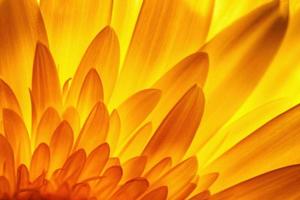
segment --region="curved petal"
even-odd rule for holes
[[[46,173],[48,170],[50,162],[50,153],[49,146],[44,143],[43,143],[39,145],[38,146],[33,153],[30,165],[30,176],[31,180],[34,180],[44,173]]]

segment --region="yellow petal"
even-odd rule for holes
[[[299,132],[300,114],[300,106],[296,106],[275,118],[258,129],[218,158],[203,171],[208,171],[217,172],[221,175],[219,177],[212,187],[212,191],[219,191],[234,184],[271,170],[285,166],[299,163],[300,159],[295,154],[300,148],[297,142],[300,138]],[[247,162],[247,166],[243,163]],[[246,161],[251,160],[251,163]]]
[[[253,178],[244,182],[238,184],[219,193],[212,195],[211,200],[232,199],[248,200],[249,199],[271,199],[275,200],[290,199],[297,199],[300,197],[299,193],[300,181],[300,177],[299,173],[300,167],[299,165],[293,165],[295,166],[290,166],[275,170]]]
[[[199,125],[202,115],[204,103],[204,99],[203,94],[200,88],[194,85],[178,102],[174,107],[169,113],[155,133],[143,151],[143,155],[147,156],[150,162],[150,166],[160,160],[160,158],[170,156],[176,164],[184,155],[192,141],[195,133]]]
[[[162,187],[158,187],[158,188],[151,191],[144,196],[141,200],[154,200],[152,199],[159,200],[166,200],[168,195],[168,188],[165,186],[160,186]]]
[[[78,111],[80,114],[81,118],[85,119],[88,114],[98,101],[104,100],[103,99],[103,90],[102,83],[98,74],[96,70],[95,69],[91,69],[87,74],[82,85],[79,96],[77,102],[77,107]]]
[[[48,171],[50,160],[50,151],[48,145],[47,145],[44,143],[43,143],[39,145],[38,146],[35,150],[32,156],[30,167],[30,176],[31,180],[34,180],[44,173],[45,173]]]
[[[123,174],[122,179],[122,183],[124,183],[124,182],[141,176],[145,168],[147,160],[147,158],[143,156],[140,156],[132,158],[131,159],[127,161],[123,164],[122,163]]]
[[[29,136],[27,130],[23,121],[21,117],[15,112],[9,109],[3,109],[3,125],[5,134],[13,149],[16,157],[15,158],[16,163],[17,167],[20,164],[24,164],[28,165],[31,158],[31,148]]]
[[[206,37],[210,20],[213,2],[212,1],[178,0],[154,0],[150,1],[144,1],[137,22],[120,75],[114,97],[120,101],[124,100],[127,95],[146,88],[153,84],[157,79],[181,59],[186,56],[196,51],[200,48]]]
[[[145,173],[144,177],[146,177],[149,182],[152,183],[153,183],[169,170],[170,170],[172,165],[172,161],[170,157],[166,157],[160,161],[146,173]]]
[[[72,129],[69,124],[65,121],[62,121],[53,134],[51,139],[49,149],[50,147],[51,162],[49,172],[50,174],[55,170],[61,167],[67,158],[69,154],[71,151],[73,143],[73,133]]]
[[[94,107],[89,115],[80,132],[75,144],[74,149],[76,150],[81,148],[85,149],[86,152],[89,153],[99,145],[99,144],[104,143],[105,140],[108,132],[109,120],[109,116],[105,106],[102,102],[98,102]]]
[[[234,23],[219,34],[206,45],[202,50],[206,51],[210,56],[210,69],[205,88],[206,99],[205,112],[202,120],[202,124],[197,133],[192,145],[193,147],[188,155],[192,155],[207,142],[214,133],[224,125],[248,97],[256,86],[266,70],[276,53],[280,45],[286,31],[288,20],[288,10],[282,1],[274,1],[257,9]]]
[[[68,107],[64,112],[63,115],[63,119],[65,120],[69,123],[73,130],[74,134],[74,138],[77,138],[79,133],[80,127],[80,117],[78,111],[72,106]]]
[[[195,176],[197,171],[197,161],[195,157],[193,157],[183,161],[177,165],[165,174],[151,186],[151,188],[155,188],[156,187],[165,185],[168,186],[168,191],[170,197],[183,189],[185,185],[189,183]]]
[[[45,29],[37,1],[33,0],[1,0],[0,11],[0,18],[2,19],[0,22],[0,76],[12,88],[20,102],[23,113],[27,120],[25,124],[30,125],[30,100],[28,90],[31,84],[31,78],[33,61],[35,45],[38,40],[47,45],[47,38]]]
[[[110,22],[112,7],[112,1],[108,0],[88,0],[84,1],[78,0],[70,0],[66,1],[56,0],[41,0],[40,3],[41,10],[43,15],[47,31],[51,50],[59,68],[60,77],[63,82],[69,78],[72,77],[85,51],[92,40],[100,30]]]
[[[61,120],[59,115],[55,109],[50,107],[51,108],[46,109],[41,118],[37,127],[35,136],[32,137],[35,139],[35,146],[36,146],[42,143],[50,144],[51,137],[53,133],[58,126],[60,124]]]
[[[161,94],[160,90],[154,89],[147,89],[139,92],[135,94],[130,97],[120,105],[117,109],[118,112],[120,117],[122,126],[121,127],[121,136],[120,141],[123,141],[130,136],[135,129],[140,125],[151,112],[157,104],[160,98]]]
[[[108,160],[109,156],[109,147],[107,144],[104,144],[100,145],[89,154],[86,160],[85,166],[84,167],[82,171],[79,179],[82,180],[97,176],[101,173],[104,167]]]
[[[134,200],[136,199],[145,192],[148,187],[149,184],[146,179],[134,179],[129,181],[120,187],[120,189],[116,191],[114,195],[109,199],[111,200]]]
[[[32,92],[33,100],[35,104],[37,111],[38,117],[47,107],[51,106],[55,108],[60,109],[62,105],[62,97],[59,80],[54,61],[48,49],[44,44],[38,43],[36,47],[34,62],[32,76]]]
[[[150,115],[149,118],[153,123],[155,129],[163,119],[172,108],[185,93],[189,89],[196,84],[203,88],[207,76],[208,70],[208,57],[206,53],[198,52],[193,54],[192,54],[182,60],[178,63],[172,68],[155,83],[151,88],[156,88],[162,90],[162,95],[161,99],[155,109]]]
[[[151,123],[148,123],[136,131],[136,133],[132,136],[124,147],[124,149],[123,147],[119,156],[122,160],[128,160],[128,159],[141,154],[151,135],[152,130],[152,126]]]
[[[14,155],[13,150],[11,146],[7,140],[4,136],[0,135],[0,144],[1,148],[0,155],[0,172],[1,176],[3,176],[7,179],[9,183],[8,185],[11,190],[14,190],[15,188],[15,168]]]
[[[113,111],[110,116],[109,125],[109,130],[106,141],[107,141],[110,147],[110,151],[113,156],[118,144],[119,137],[120,135],[121,127],[121,123],[119,115],[117,111],[118,110],[113,110]]]

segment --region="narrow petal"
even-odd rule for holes
[[[59,67],[59,72],[62,82],[73,76],[75,71],[78,66],[83,55],[90,43],[100,30],[110,23],[112,7],[112,0],[88,0],[84,1],[78,0],[70,0],[66,1],[56,0],[40,0],[40,5],[48,34],[51,51]],[[82,75],[84,79],[86,74]]]
[[[27,130],[23,121],[21,117],[15,112],[9,109],[3,109],[3,125],[5,134],[14,151],[16,158],[15,156],[16,165],[23,164],[21,163],[28,165],[30,161],[31,157],[31,148],[29,136]]]
[[[44,173],[45,173],[48,171],[50,160],[50,151],[48,145],[47,145],[44,143],[43,143],[39,145],[38,146],[35,150],[32,156],[30,167],[30,176],[31,180],[34,180]]]
[[[211,200],[220,200],[225,198],[228,199],[239,199],[243,200],[250,199],[271,199],[275,200],[288,199],[298,199],[300,196],[299,192],[300,182],[300,174],[299,176],[300,165],[293,165],[295,166],[290,166],[275,170],[253,178],[244,182],[238,184],[219,193],[212,195]]]
[[[51,108],[46,109],[41,118],[37,127],[35,136],[32,137],[35,138],[35,146],[36,146],[42,143],[50,144],[50,141],[53,133],[58,126],[60,124],[61,120],[59,115],[55,109],[50,107]]]
[[[42,113],[47,107],[51,106],[55,108],[60,109],[62,105],[62,96],[57,72],[55,64],[50,52],[46,46],[40,43],[37,43],[33,67],[32,78],[32,95],[34,100],[38,115]]]
[[[211,195],[210,195],[209,191],[205,191],[200,193],[195,195],[188,200],[210,200]]]
[[[41,41],[42,43],[47,44],[47,38],[45,29],[37,1],[33,0],[2,0],[0,4],[0,27],[0,75],[4,80],[13,90],[20,101],[20,105],[22,109],[24,116],[27,116],[29,120],[30,118],[30,99],[28,93],[28,89],[31,84],[31,78],[35,46],[37,41]],[[30,120],[25,123],[29,126]]]
[[[108,112],[105,106],[102,102],[98,102],[94,107],[83,126],[80,132],[74,147],[75,150],[82,148],[88,153],[89,153],[94,149],[100,144],[104,143],[108,132],[109,121],[109,117]]]
[[[73,130],[74,134],[74,136],[75,140],[78,136],[80,129],[80,117],[78,112],[77,109],[72,106],[70,107],[69,107],[64,111],[63,115],[63,119],[67,121],[69,123]]]
[[[120,74],[120,78],[116,90],[116,97],[121,101],[128,95],[148,87],[154,83],[158,78],[184,57],[198,50],[205,40],[208,31],[213,3],[213,1],[205,0],[200,2],[192,0],[166,0],[164,1],[156,0],[144,1],[134,31],[123,66]]]
[[[28,187],[30,182],[29,177],[29,172],[27,168],[27,167],[23,164],[19,166],[17,170],[17,179],[16,186],[18,191],[23,190],[21,189],[26,189]]]
[[[121,121],[117,110],[113,110],[113,111],[110,116],[109,125],[109,130],[106,141],[107,141],[110,147],[110,151],[113,156],[118,145],[119,135],[120,137],[121,125]]]
[[[10,184],[7,178],[3,176],[0,176],[0,197],[4,199],[9,199],[10,197],[11,191]]]
[[[151,188],[155,188],[156,187],[165,185],[168,186],[168,190],[169,196],[171,196],[182,190],[195,176],[197,172],[197,161],[195,157],[192,157],[180,163],[165,174],[151,186]]]
[[[165,158],[160,161],[146,173],[145,173],[144,177],[146,177],[149,182],[152,183],[153,183],[158,179],[164,174],[171,169],[172,163],[172,161],[170,157],[166,157],[168,158]]]
[[[179,101],[169,113],[156,131],[152,138],[143,151],[143,155],[147,156],[150,162],[150,166],[160,160],[160,158],[170,156],[175,163],[179,161],[184,155],[192,141],[195,133],[199,125],[202,115],[204,103],[204,99],[203,94],[200,88],[195,86],[188,91],[186,93]],[[183,138],[182,132],[185,133]]]
[[[151,191],[144,196],[141,200],[154,200],[152,199],[159,200],[166,200],[168,195],[168,188],[165,186],[160,186],[162,187],[158,187],[158,188]]]
[[[210,55],[210,70],[205,88],[206,99],[205,112],[203,116],[202,125],[199,129],[193,142],[189,155],[193,155],[197,151],[208,141],[215,132],[223,126],[245,101],[254,89],[264,74],[273,58],[275,56],[285,34],[288,22],[288,7],[281,1],[274,1],[259,8],[237,21],[219,34],[201,49]]]
[[[82,85],[79,96],[77,102],[77,107],[78,111],[80,114],[81,118],[85,119],[88,114],[95,105],[98,102],[103,100],[103,89],[101,80],[96,70],[95,69],[91,69],[86,76]]]
[[[123,184],[124,182],[141,176],[144,171],[146,165],[147,159],[147,158],[143,156],[140,156],[132,158],[131,159],[127,161],[123,164],[122,165],[123,173],[122,180]]]
[[[152,124],[150,123],[148,123],[136,131],[133,136],[132,136],[124,147],[124,149],[123,147],[119,156],[122,160],[128,160],[128,159],[141,154],[149,139],[151,135],[152,131]]]
[[[109,199],[111,200],[134,200],[136,199],[145,192],[149,185],[149,184],[146,179],[134,179],[130,181],[129,181],[122,186],[121,186],[119,190],[116,191],[114,195]]]
[[[299,130],[300,118],[300,106],[298,105],[275,118],[255,131],[243,140],[234,146],[208,166],[203,172],[208,171],[219,172],[220,176],[211,188],[214,191],[219,191],[236,183],[238,183],[265,172],[285,166],[299,163],[299,157],[295,156],[295,152],[299,152],[300,148],[297,142],[300,138]],[[243,165],[246,161],[248,165]],[[247,161],[251,160],[251,162],[247,162]]]
[[[104,168],[106,163],[107,163],[109,156],[109,147],[107,144],[103,144],[101,145],[100,145],[89,154],[86,160],[85,165],[82,171],[79,179],[82,180],[97,176],[99,176],[102,171]]]
[[[117,110],[120,116],[122,126],[121,127],[121,136],[120,141],[124,141],[124,139],[128,138],[136,128],[140,125],[156,106],[160,98],[161,94],[160,90],[154,89],[146,89],[148,90],[143,90],[135,94],[130,97],[117,108]]]
[[[49,173],[51,174],[53,171],[61,167],[67,158],[69,154],[71,151],[73,143],[73,133],[72,129],[69,124],[65,121],[64,121],[60,123],[60,124],[56,129],[52,136],[50,143],[50,149],[51,161]]]
[[[0,172],[1,176],[4,176],[8,181],[9,182],[8,187],[13,191],[15,188],[15,168],[14,155],[13,150],[10,144],[4,136],[0,135],[0,144],[1,148],[0,155]]]

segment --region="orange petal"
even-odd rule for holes
[[[1,148],[0,155],[0,172],[1,176],[4,176],[8,181],[9,182],[8,187],[12,190],[16,189],[15,188],[15,168],[14,155],[13,150],[10,144],[4,136],[0,135],[0,144]]]
[[[141,200],[167,200],[168,192],[168,187],[164,186],[160,186],[162,187],[158,187],[158,188],[151,191],[144,196]]]
[[[40,145],[38,144],[44,143],[49,144],[50,142],[51,137],[53,133],[58,126],[61,121],[59,114],[58,115],[57,111],[53,108],[50,107],[46,109],[41,118],[37,127],[36,132],[36,136],[33,136],[34,139],[35,137],[35,146]]]
[[[113,110],[113,111],[110,116],[109,125],[109,132],[108,132],[106,141],[107,141],[110,147],[111,154],[114,155],[114,153],[118,144],[119,136],[120,136],[121,124],[120,118],[118,113],[117,110]]]
[[[103,100],[103,89],[101,81],[99,76],[96,70],[92,68],[87,74],[82,85],[78,99],[77,103],[77,107],[78,111],[80,114],[81,118],[85,119],[88,114],[95,105],[98,102]]]
[[[130,181],[129,181],[120,187],[110,199],[111,200],[134,200],[136,199],[144,193],[147,189],[149,185],[149,184],[146,179],[134,179]]]
[[[189,199],[190,200],[210,200],[210,196],[211,198],[209,191],[206,191],[202,192],[198,194],[197,194]]]
[[[84,81],[84,79],[92,68],[95,68],[95,70],[99,75],[103,84],[105,102],[109,101],[118,74],[119,60],[119,45],[117,37],[115,34],[114,30],[109,27],[106,27],[97,35],[90,45],[86,51],[84,56],[81,61],[79,66],[73,79],[70,88],[67,101],[72,104],[79,94],[80,88]]]
[[[29,172],[26,166],[22,164],[18,167],[17,172],[17,186],[16,186],[18,191],[24,189],[26,189],[29,185],[30,181],[29,183]]]
[[[73,133],[72,129],[69,124],[65,121],[62,121],[53,134],[51,140],[50,145],[51,165],[50,163],[49,176],[55,170],[61,167],[67,158],[72,148],[73,142]]]
[[[143,154],[147,156],[151,165],[157,162],[163,157],[170,156],[175,163],[179,161],[183,157],[185,153],[192,141],[195,133],[199,125],[202,115],[204,103],[204,99],[203,94],[200,88],[195,86],[188,91],[186,93],[179,101],[169,113],[155,133],[145,148]],[[184,137],[182,134],[184,131]]]
[[[146,177],[149,182],[152,183],[156,181],[158,179],[171,168],[172,164],[172,161],[170,157],[168,157],[163,159],[159,162],[146,173],[145,173],[144,177]]]
[[[40,5],[48,34],[51,51],[59,67],[59,72],[62,82],[73,76],[75,71],[79,64],[80,60],[83,56],[90,43],[100,30],[110,23],[112,8],[112,1],[108,0],[88,0],[84,1],[78,0],[70,0],[66,1],[56,0],[40,0]],[[99,44],[100,49],[103,44]],[[82,74],[84,79],[86,74]]]
[[[50,151],[48,145],[44,144],[46,143],[41,143],[35,150],[32,156],[30,167],[30,176],[31,180],[34,180],[44,173],[45,173],[48,171],[50,160]]]
[[[300,165],[293,165],[295,166],[290,166],[275,170],[253,178],[244,182],[238,184],[219,193],[212,195],[211,200],[232,199],[242,199],[240,200],[249,199],[272,199],[276,200],[285,199],[299,199],[300,175],[299,173],[300,169]]]
[[[161,94],[160,90],[154,89],[146,89],[148,90],[143,90],[131,96],[118,107],[117,110],[120,116],[122,126],[121,127],[121,135],[122,133],[120,140],[123,141],[130,136],[131,133],[140,125],[156,106],[160,98]]]
[[[127,143],[122,149],[119,156],[122,160],[128,160],[128,159],[141,154],[151,135],[152,131],[152,124],[150,123],[148,123],[136,131],[132,137],[131,137]]]
[[[101,145],[100,145],[89,154],[86,160],[85,165],[82,171],[79,179],[82,180],[97,176],[99,176],[102,171],[104,168],[106,163],[107,163],[109,156],[109,147],[107,144],[103,144]]]
[[[72,106],[68,107],[64,112],[63,115],[63,119],[67,121],[69,123],[73,130],[74,134],[74,136],[75,140],[78,136],[80,128],[80,117],[78,111]]]
[[[144,1],[137,22],[120,75],[119,81],[115,93],[121,101],[128,95],[148,87],[171,67],[184,57],[198,50],[205,40],[209,24],[212,11],[213,2],[208,0],[201,1],[189,0],[153,0],[151,1]]]
[[[23,164],[21,163],[28,165],[30,161],[31,157],[31,148],[29,136],[27,130],[23,121],[21,117],[15,112],[11,110],[7,109],[3,109],[3,125],[5,134],[13,149],[16,157],[15,156],[16,165]]]
[[[276,54],[278,49],[285,34],[288,22],[288,9],[282,1],[274,1],[259,8],[237,21],[219,34],[206,45],[202,50],[207,52],[210,56],[210,69],[205,87],[206,100],[205,110],[202,121],[202,125],[199,129],[193,142],[189,155],[192,155],[200,149],[211,137],[216,131],[222,127],[245,101],[254,89],[264,74]]]
[[[33,69],[32,76],[32,92],[33,100],[35,103],[38,115],[42,113],[47,107],[51,106],[59,110],[62,105],[62,96],[57,72],[55,64],[50,52],[47,47],[40,43],[37,43],[35,54]]]
[[[147,159],[147,158],[143,156],[139,156],[137,157],[131,158],[131,159],[127,161],[123,164],[122,163],[123,174],[122,179],[122,183],[123,183],[127,181],[141,176],[144,171],[146,165]]]
[[[59,183],[63,183],[66,182],[70,185],[73,185],[77,180],[84,166],[86,159],[86,155],[84,150],[80,149],[72,154],[65,162],[58,176],[56,181]]]
[[[202,176],[201,175],[197,184],[197,188],[194,193],[196,192],[197,193],[202,192],[206,190],[209,190],[210,186],[216,181],[219,175],[219,173],[209,173],[211,174],[206,174]]]
[[[28,89],[31,84],[31,78],[35,45],[37,40],[41,41],[45,44],[47,44],[47,37],[40,11],[36,0],[1,0],[0,11],[0,18],[2,19],[0,22],[0,53],[1,57],[0,62],[0,75],[8,85],[12,88],[20,102],[23,113],[27,120],[25,124],[30,125],[30,101],[28,93]]]
[[[197,184],[192,182],[187,184],[179,191],[178,192],[178,193],[172,194],[174,195],[168,198],[172,199],[187,199],[188,196],[194,191],[197,186]]]
[[[155,109],[151,114],[149,118],[153,123],[155,129],[163,119],[172,108],[185,93],[189,89],[196,84],[203,88],[207,76],[208,70],[208,57],[206,53],[201,52],[197,52],[190,55],[182,60],[178,63],[159,79],[152,87],[162,90],[162,96],[160,101]]]
[[[213,172],[217,172],[221,175],[214,184],[212,188],[213,191],[219,191],[234,184],[248,179],[265,172],[285,166],[299,163],[300,159],[294,153],[300,151],[300,147],[297,142],[300,138],[299,132],[300,114],[300,104],[282,114],[265,124],[229,150],[217,159],[204,170],[203,169],[203,174],[209,171]],[[245,165],[243,164],[250,160],[252,160]]]
[[[6,177],[2,176],[0,176],[0,197],[4,199],[10,199],[11,190],[9,181],[8,181]]]
[[[72,192],[71,199],[78,200],[84,199],[90,195],[91,188],[90,188],[89,184],[84,183],[81,183],[77,184],[73,187]],[[90,197],[89,200],[91,200]]]
[[[105,142],[106,137],[108,132],[109,121],[109,117],[108,112],[105,106],[102,102],[98,102],[94,107],[87,119],[80,132],[74,147],[75,150],[82,148],[88,153],[89,153],[99,145]]]
[[[195,157],[193,157],[183,161],[173,168],[168,172],[165,174],[151,186],[151,188],[155,188],[156,187],[165,185],[168,186],[169,196],[171,196],[177,193],[183,189],[195,176],[197,172],[197,161]]]

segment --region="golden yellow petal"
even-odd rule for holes
[[[79,96],[78,95],[77,105],[77,109],[80,114],[81,119],[85,119],[97,102],[102,101],[103,101],[103,88],[101,80],[96,70],[92,68],[87,74],[82,85]]]
[[[288,10],[285,5],[278,1],[274,1],[257,9],[234,23],[219,34],[206,45],[202,50],[206,51],[210,56],[210,69],[205,88],[206,99],[205,112],[203,116],[202,123],[196,135],[189,155],[192,155],[207,142],[214,133],[224,125],[248,97],[256,86],[274,57],[280,45],[286,31],[288,20]]]
[[[111,198],[108,199],[112,200],[135,200],[145,192],[149,185],[149,184],[146,179],[141,179],[141,178],[139,179],[134,179],[127,182],[118,189]]]
[[[142,156],[137,156],[139,157],[134,157],[127,161],[123,164],[122,165],[123,174],[122,178],[121,183],[123,183],[127,181],[141,176],[144,171],[146,165],[147,159],[146,157]]]
[[[299,133],[300,113],[300,106],[296,106],[275,118],[258,129],[243,140],[234,146],[208,166],[205,171],[219,172],[220,176],[211,188],[212,191],[219,191],[234,184],[248,179],[255,176],[266,172],[275,169],[285,166],[299,163],[299,158],[294,154],[300,150],[298,143],[300,137]]]
[[[44,144],[46,143],[41,143],[35,150],[33,153],[30,165],[30,176],[31,180],[34,180],[44,173],[45,173],[48,171],[50,160],[50,151],[48,145]]]
[[[128,138],[136,128],[140,125],[156,106],[160,98],[161,94],[160,90],[154,89],[147,89],[138,92],[130,97],[120,105],[117,109],[121,122],[121,133],[120,142],[122,142]]]
[[[68,156],[71,151],[73,143],[73,133],[72,129],[68,123],[69,122],[63,121],[62,121],[58,127],[56,129],[53,134],[51,138],[50,145],[49,144],[50,151],[51,161],[48,175],[51,175],[52,172],[57,169],[60,168],[68,157]]]
[[[85,165],[82,171],[79,179],[82,180],[84,180],[92,177],[99,176],[102,171],[104,168],[106,163],[107,163],[109,156],[109,148],[108,144],[104,144],[100,145],[89,154],[86,160]]]
[[[38,40],[47,45],[47,38],[46,33],[40,11],[36,1],[34,0],[1,0],[0,7],[0,28],[0,75],[6,83],[8,83],[20,101],[20,105],[22,109],[24,116],[26,116],[26,124],[30,125],[30,100],[28,92],[28,89],[31,84],[31,76],[35,45]]]
[[[110,151],[113,156],[118,144],[119,136],[120,136],[121,126],[121,121],[117,110],[113,110],[113,111],[110,116],[109,125],[109,130],[106,141],[107,141],[110,147]]]
[[[169,170],[170,170],[172,165],[172,161],[170,157],[167,157],[158,162],[158,163],[145,173],[144,177],[146,177],[149,182],[152,183],[153,183]]]
[[[184,57],[198,50],[205,40],[208,31],[208,27],[210,20],[213,2],[212,1],[178,0],[154,0],[150,1],[144,1],[137,22],[120,75],[116,89],[115,96],[117,103],[125,99],[128,94],[132,94],[151,85],[163,74],[175,64]]]
[[[89,153],[93,150],[100,144],[104,143],[108,132],[109,122],[109,117],[108,112],[105,106],[102,102],[98,102],[93,108],[85,122],[81,130],[74,146],[74,150],[76,150],[82,148],[87,152],[85,153]]]
[[[152,199],[159,200],[166,200],[168,195],[168,187],[164,186],[160,186],[162,187],[159,187],[151,191],[144,196],[141,200],[154,200]]]
[[[51,50],[59,68],[59,74],[62,82],[73,76],[74,73],[79,64],[80,60],[84,54],[85,51],[90,43],[100,30],[110,23],[112,4],[112,0],[88,0],[84,1],[78,0],[69,0],[65,1],[57,0],[40,0],[40,6],[44,19],[49,39],[49,42]],[[84,73],[83,77],[85,77]]]
[[[201,89],[197,86],[193,86],[178,102],[168,114],[147,145],[142,154],[148,157],[148,163],[150,166],[154,164],[164,157],[170,156],[175,163],[176,163],[182,158],[189,147],[193,139],[195,133],[199,125],[202,115],[204,103],[204,97]]]
[[[24,123],[22,119],[17,113],[12,110],[8,109],[3,109],[3,126],[5,134],[8,140],[12,147],[15,154],[15,159],[17,167],[20,164],[25,164],[28,166],[29,163],[31,158],[31,148],[29,136],[26,128]]]
[[[73,130],[74,134],[74,138],[77,138],[80,130],[80,118],[79,113],[75,107],[71,106],[69,107],[64,111],[63,116],[62,116],[64,120],[65,120],[69,123]]]
[[[32,139],[35,143],[34,147],[42,143],[50,144],[50,141],[53,133],[60,123],[61,121],[60,117],[56,110],[53,108],[50,107],[46,109],[41,118],[37,127],[36,132],[33,136]]]
[[[152,127],[151,123],[147,123],[139,129],[134,134],[129,140],[126,144],[122,149],[119,155],[119,157],[123,160],[128,160],[128,159],[141,154],[151,135],[152,131]]]
[[[272,171],[253,178],[244,182],[238,184],[219,193],[212,195],[211,200],[236,199],[242,200],[255,199],[270,199],[274,200],[293,199],[299,199],[300,195],[299,193],[300,181],[300,173],[299,175],[300,165],[295,165],[293,166],[289,166]]]

